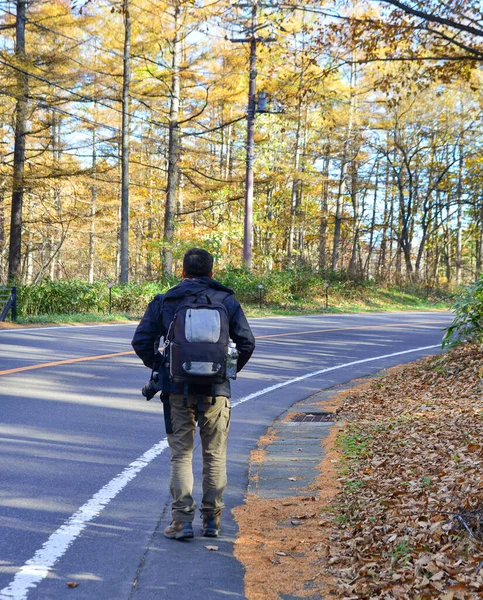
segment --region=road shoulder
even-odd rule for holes
[[[248,600],[282,600],[334,598],[377,598],[473,600],[483,597],[483,481],[481,477],[481,458],[483,454],[483,347],[467,345],[442,355],[432,356],[379,373],[376,377],[330,390],[296,405],[274,423],[252,456],[250,486],[245,505],[234,510],[241,531],[234,551],[246,568],[245,593]],[[316,436],[303,433],[298,424],[285,426],[307,406],[335,412],[339,420],[331,427],[319,430],[319,449],[313,441]],[[319,476],[303,467],[289,471],[294,452],[321,459]],[[279,479],[265,477],[277,462]]]
[[[290,600],[303,597],[318,600],[326,590],[333,587],[333,579],[321,573],[329,539],[324,509],[337,495],[339,489],[336,469],[339,458],[334,445],[343,424],[337,420],[337,410],[341,408],[345,393],[367,380],[359,379],[318,393],[294,405],[277,419],[258,442],[257,449],[252,452],[249,471],[249,485],[245,503],[234,510],[235,518],[239,527],[239,533],[235,546],[235,555],[245,567],[245,595],[250,600]]]

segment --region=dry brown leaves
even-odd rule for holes
[[[245,594],[251,600],[276,600],[288,593],[307,598],[321,596],[341,600],[431,600],[475,600],[483,597],[483,347],[467,346],[442,356],[434,357],[391,370],[388,375],[339,394],[330,401],[345,425],[333,428],[326,447],[327,452],[318,482],[319,498],[292,498],[265,500],[249,495],[246,505],[235,510],[240,530],[235,553],[246,567]],[[334,454],[333,441],[339,432],[339,454]],[[261,452],[252,458],[264,461]]]
[[[299,597],[311,597],[316,593],[327,588],[327,584],[334,582],[322,573],[326,559],[328,544],[327,531],[331,520],[320,516],[321,507],[327,505],[328,500],[335,497],[337,491],[334,486],[336,475],[332,460],[335,456],[330,449],[334,444],[337,431],[335,427],[327,443],[327,455],[324,463],[325,467],[319,481],[320,493],[316,496],[263,499],[253,494],[246,496],[246,503],[233,511],[239,527],[239,533],[235,546],[235,555],[245,567],[245,595],[250,600],[279,600],[281,594],[295,594]]]
[[[468,345],[442,357],[426,359],[400,369],[347,396],[338,414],[348,422],[339,444],[348,457],[340,474],[341,492],[333,505],[333,520],[328,551],[327,571],[338,579],[332,591],[338,598],[428,600],[434,598],[445,600],[471,600],[483,597],[483,348]]]

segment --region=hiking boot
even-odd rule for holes
[[[177,539],[177,540],[190,538],[194,538],[193,530],[191,522],[172,521],[170,525],[164,529],[164,536],[170,539]]]
[[[215,515],[203,515],[202,535],[205,537],[218,537],[221,528],[220,523],[221,515],[213,516]]]

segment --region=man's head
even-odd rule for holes
[[[205,250],[197,248],[192,248],[186,252],[183,261],[183,277],[186,278],[202,277],[203,276],[212,277],[213,263],[213,258],[211,254]]]

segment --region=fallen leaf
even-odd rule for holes
[[[71,582],[67,582],[67,587],[70,588],[75,588],[79,586],[79,583],[72,581]]]
[[[431,577],[431,582],[438,581],[442,579],[445,575],[445,572],[443,571],[439,571]]]

